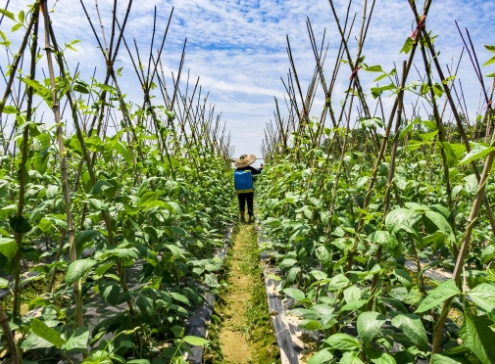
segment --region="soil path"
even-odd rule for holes
[[[219,336],[225,363],[233,363],[237,364],[251,363],[253,351],[246,339],[243,329],[244,325],[244,319],[247,308],[247,304],[251,295],[250,289],[252,284],[250,275],[243,272],[243,262],[246,258],[246,251],[248,247],[250,230],[248,226],[242,225],[238,234],[236,234],[235,239],[231,247],[230,268],[230,272],[228,280],[229,288],[223,297],[225,302],[225,306],[222,310],[224,315],[224,321],[220,330]]]

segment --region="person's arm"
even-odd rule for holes
[[[261,173],[261,171],[251,166],[249,166],[249,170],[251,171],[252,175],[256,175]]]

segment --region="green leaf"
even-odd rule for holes
[[[94,240],[96,237],[101,235],[100,231],[94,230],[85,230],[77,233],[74,242],[76,246],[76,253],[78,258],[79,258],[86,245],[89,241]]]
[[[296,264],[297,264],[297,261],[294,259],[290,258],[286,258],[281,261],[283,262],[280,262],[279,267],[281,269],[285,269],[291,267]]]
[[[385,324],[386,320],[385,316],[377,312],[364,312],[359,315],[357,322],[357,328],[359,335],[362,339],[365,346],[370,346],[373,340],[380,331],[381,327]]]
[[[0,9],[0,14],[2,14],[10,19],[14,21],[16,21],[15,18],[14,14],[11,12],[5,9],[1,8]]]
[[[495,53],[495,46],[493,45],[485,45],[485,48],[489,51],[493,53]]]
[[[77,329],[70,337],[67,341],[62,347],[62,349],[71,352],[87,352],[88,343],[89,339],[89,329],[85,326],[77,328]]]
[[[307,363],[308,364],[324,364],[332,361],[333,357],[333,356],[329,351],[325,350],[321,350],[311,357]]]
[[[367,128],[378,127],[384,127],[384,124],[381,118],[375,117],[371,117],[373,118],[360,118],[359,121],[363,127]]]
[[[371,72],[384,72],[381,66],[379,65],[373,65],[375,66],[364,67],[362,68],[366,71]]]
[[[341,312],[349,311],[353,311],[361,309],[364,305],[368,303],[368,301],[366,300],[359,300],[355,301],[352,301],[342,306],[340,309]]]
[[[488,61],[483,64],[483,66],[487,66],[495,63],[495,56],[491,58]]]
[[[439,131],[437,130],[435,130],[435,131],[427,133],[419,134],[419,136],[422,140],[426,142],[430,141],[436,137]]]
[[[0,289],[3,289],[8,288],[9,284],[9,281],[5,279],[0,277]]]
[[[91,205],[98,210],[107,211],[108,211],[108,207],[104,202],[99,199],[93,198],[89,198],[87,202]]]
[[[442,233],[450,243],[455,243],[456,239],[452,229],[450,225],[446,219],[441,213],[433,211],[426,211],[425,213],[425,217],[433,223],[438,229],[438,231]]]
[[[345,289],[343,293],[346,303],[350,303],[353,302],[358,301],[361,299],[362,295],[362,291],[356,286],[352,286],[346,289]]]
[[[395,268],[394,273],[398,281],[405,287],[409,290],[410,290],[413,284],[412,279],[408,271],[401,269],[396,269]]]
[[[457,287],[454,280],[450,279],[443,283],[432,291],[428,292],[427,296],[421,302],[419,306],[415,312],[419,313],[424,312],[441,304],[448,299],[452,297],[461,293]]]
[[[400,329],[401,329],[404,334],[409,339],[417,346],[422,350],[426,350],[428,346],[428,340],[427,336],[426,331],[420,319],[417,315],[411,314],[400,314],[393,318],[391,325]]]
[[[369,235],[368,238],[373,243],[381,245],[386,251],[392,251],[398,246],[398,242],[395,236],[391,234],[387,231],[375,231],[375,232]]]
[[[3,110],[3,113],[8,114],[17,114],[17,108],[14,106],[10,105],[6,105]]]
[[[96,265],[96,261],[92,259],[81,259],[72,262],[69,266],[65,277],[65,281],[67,285],[71,285],[83,277]]]
[[[11,30],[13,32],[15,32],[22,27],[22,24],[20,23],[18,23],[14,25]]]
[[[346,352],[342,357],[339,362],[341,364],[364,364],[360,358],[359,357],[360,354],[356,352]]]
[[[150,361],[146,359],[134,359],[129,361],[125,362],[128,364],[150,364]]]
[[[315,331],[323,329],[319,321],[313,320],[303,320],[303,321],[299,323],[298,327],[302,328],[302,329],[310,331]]]
[[[42,321],[36,318],[31,321],[30,326],[32,330],[36,335],[49,342],[58,348],[60,348],[65,342],[60,335],[55,329],[49,327]]]
[[[415,42],[415,40],[410,37],[408,37],[401,50],[400,53],[403,53],[408,54],[412,48]]]
[[[495,358],[495,333],[490,327],[494,323],[485,316],[473,316],[467,312],[464,317],[465,319],[465,327],[466,331],[465,340],[465,345],[471,349],[471,350],[483,364],[491,364],[493,363],[492,359]]]
[[[371,88],[372,97],[377,98],[385,91],[391,90],[395,90],[397,87],[392,83],[389,84],[384,86],[382,86]]]
[[[183,295],[176,292],[170,292],[170,295],[174,300],[184,304],[188,306],[190,306],[190,303],[187,297]]]
[[[365,353],[367,357],[372,363],[379,364],[396,364],[396,361],[390,354],[386,353],[379,349],[369,347],[364,349]]]
[[[9,262],[14,258],[17,252],[17,244],[15,240],[16,239],[0,237],[0,253],[6,257]]]
[[[386,217],[385,221],[385,225],[387,230],[392,233],[398,232],[399,230],[403,230],[411,234],[418,235],[414,228],[414,225],[421,219],[421,215],[414,211],[409,209],[403,208],[398,208],[389,212]]]
[[[98,195],[108,189],[114,188],[114,185],[113,185],[105,180],[100,180],[96,182],[91,191],[91,194],[96,195]]]
[[[495,247],[492,243],[491,245],[489,245],[482,251],[481,258],[483,264],[488,264],[494,257],[495,259]]]
[[[207,343],[208,345],[208,340],[205,339],[200,337],[194,336],[185,336],[183,339],[183,341],[193,346],[205,346]]]
[[[305,294],[301,291],[297,289],[293,288],[287,288],[282,291],[282,292],[288,296],[293,298],[298,302],[304,299],[305,298]]]
[[[137,249],[135,248],[116,248],[112,249],[108,249],[104,250],[100,256],[100,259],[104,260],[110,258],[117,258],[125,260],[138,259],[139,259],[139,255]]]
[[[28,336],[22,343],[20,346],[21,349],[26,350],[42,349],[47,348],[52,348],[53,344],[35,334],[34,332],[31,332]],[[25,363],[25,360],[22,362]]]
[[[21,23],[24,23],[25,17],[25,13],[22,9],[18,14],[18,18]]]
[[[462,165],[469,163],[485,156],[491,152],[495,150],[495,147],[490,147],[479,143],[471,142],[470,141],[471,148],[470,152],[458,163]]]
[[[462,364],[462,363],[440,354],[434,354],[432,357],[431,364]]]
[[[187,232],[182,228],[177,226],[172,226],[171,229],[173,233],[179,236],[187,236]]]
[[[53,226],[53,224],[50,219],[43,217],[37,225],[40,230],[44,232],[49,232],[50,228],[51,230]]]
[[[10,226],[14,232],[18,233],[19,234],[24,234],[29,232],[32,228],[27,218],[23,216],[19,216],[15,215],[17,216],[12,216],[9,218]]]
[[[358,340],[350,335],[341,333],[331,335],[327,340],[323,341],[330,346],[338,349],[342,351],[351,351],[360,349],[360,344]]]
[[[101,294],[105,302],[109,303],[109,304],[114,306],[118,305],[120,301],[119,302],[121,288],[119,283],[112,281],[98,280],[98,286]]]
[[[332,290],[339,290],[347,287],[350,283],[349,279],[343,274],[339,274],[335,276],[334,276],[329,283],[329,289]]]
[[[474,303],[489,313],[495,314],[495,288],[493,285],[486,283],[482,283],[467,292],[468,296],[472,299]]]
[[[142,294],[136,299],[136,305],[145,319],[150,320],[153,316],[154,315],[153,302],[150,298]]]

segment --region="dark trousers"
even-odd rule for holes
[[[239,205],[239,209],[241,212],[245,211],[245,205],[247,201],[248,212],[248,216],[253,216],[254,215],[253,210],[253,206],[254,194],[255,193],[252,192],[248,193],[242,193],[237,195],[238,197]]]

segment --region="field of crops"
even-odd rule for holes
[[[0,363],[57,363],[62,362],[147,364],[184,363],[192,347],[209,347],[213,340],[186,332],[193,312],[205,302],[206,293],[217,294],[226,284],[222,281],[223,263],[217,255],[228,231],[238,224],[232,165],[233,149],[226,127],[196,86],[180,87],[184,53],[175,79],[167,86],[160,59],[169,27],[144,56],[123,36],[128,17],[113,20],[113,32],[103,40],[97,36],[98,19],[88,18],[88,28],[93,29],[107,68],[103,79],[82,79],[76,70],[69,70],[64,54],[78,44],[58,44],[46,0],[38,0],[29,8],[16,14],[2,8],[1,46],[8,54],[8,64],[2,66],[5,88],[0,95],[0,326]],[[416,28],[400,50],[405,62],[390,70],[365,63],[366,37],[374,5],[364,7],[356,54],[351,54],[352,15],[337,14],[332,1],[329,6],[340,35],[340,48],[329,74],[325,38],[317,42],[309,18],[307,25],[316,68],[306,90],[302,89],[288,37],[289,74],[284,80],[286,110],[275,100],[275,119],[267,125],[262,149],[266,166],[255,184],[259,228],[264,238],[263,249],[275,273],[268,277],[277,282],[278,296],[291,305],[289,314],[298,318],[298,328],[311,335],[315,345],[297,360],[309,364],[495,363],[495,238],[494,199],[495,117],[493,99],[495,74],[483,75],[481,65],[495,65],[495,58],[480,59],[468,34],[460,33],[482,91],[475,118],[470,120],[455,65],[444,70],[426,21],[432,0],[426,0],[421,10],[413,0],[407,4]],[[142,91],[142,100],[131,102],[120,85],[121,70],[113,67],[120,52],[128,52]],[[344,96],[334,94],[339,73],[349,75]],[[362,75],[374,75],[377,86],[364,90]],[[10,40],[13,32],[24,33],[17,43]],[[488,53],[495,53],[495,45],[484,45]],[[316,100],[323,100],[323,110],[315,109]],[[53,122],[42,121],[45,111]]]

